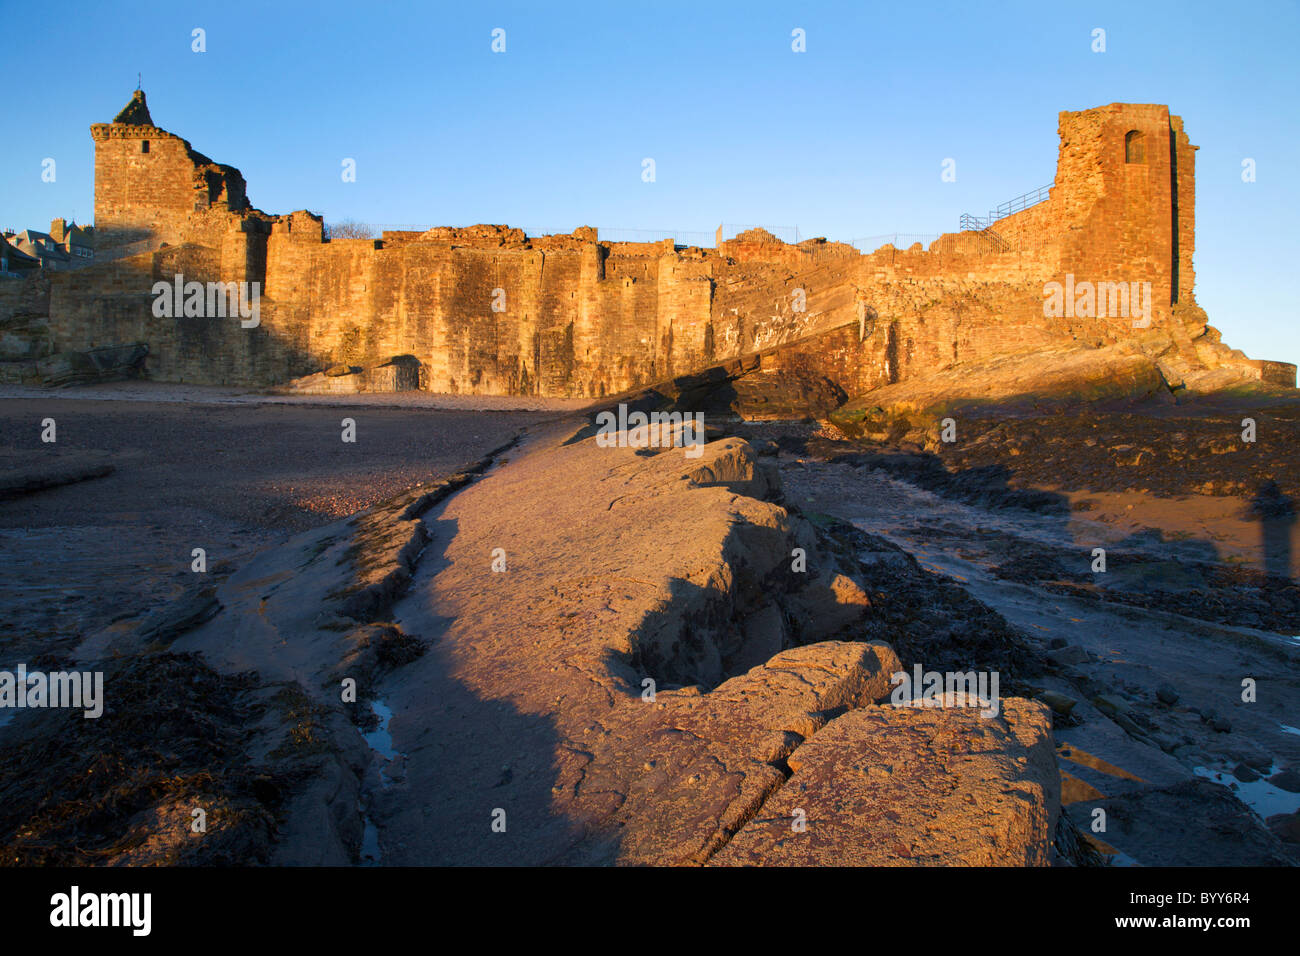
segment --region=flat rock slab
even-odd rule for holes
[[[113,465],[98,459],[63,461],[46,465],[7,470],[0,474],[0,500],[19,497],[45,490],[109,475],[115,470]]]
[[[881,707],[901,666],[888,644],[832,640],[786,648],[786,619],[819,616],[848,622],[870,613],[870,604],[805,522],[776,503],[780,480],[745,442],[732,438],[707,443],[694,457],[677,448],[602,447],[575,424],[555,425],[462,482],[459,476],[295,538],[256,556],[219,584],[215,597],[223,610],[176,638],[174,650],[201,652],[213,668],[299,683],[314,705],[342,719],[341,680],[353,678],[360,698],[391,710],[391,745],[366,768],[360,795],[386,865],[706,864],[738,834],[757,837],[756,819],[784,819],[788,810],[767,808],[808,784],[827,801],[857,799],[875,814],[855,811],[819,858],[826,863],[877,862],[865,847],[905,845],[912,863],[1039,863],[1049,853],[1058,786],[1046,706],[1009,701],[1002,717],[982,721],[974,712],[904,712]],[[311,859],[315,820],[333,816],[353,792],[321,780],[317,796],[295,808],[281,858]],[[857,754],[858,765],[899,767],[901,784],[876,792],[841,786],[837,759]],[[367,650],[386,634],[407,655],[380,668]],[[762,862],[787,863],[788,849],[771,841],[753,851]],[[807,578],[788,572],[794,545],[807,548]],[[740,673],[733,662],[763,660]],[[849,720],[861,707],[870,719]]]
[[[891,689],[889,677],[901,667],[891,647],[882,643],[827,642],[786,650],[765,663],[727,681],[709,693],[666,693],[648,718],[614,730],[606,746],[597,749],[590,773],[597,794],[614,790],[627,794],[626,802],[608,824],[619,831],[618,862],[626,864],[698,864],[706,862],[785,781],[776,765],[827,724],[832,714],[887,698]],[[586,796],[578,787],[573,805],[580,809]],[[655,759],[644,761],[651,749]]]
[[[797,536],[796,521],[778,505],[749,496],[780,491],[751,449],[736,438],[708,443],[698,458],[675,449],[645,456],[633,448],[600,448],[593,438],[566,441],[567,433],[531,445],[424,517],[433,536],[408,594],[392,611],[405,631],[438,640],[423,658],[391,676],[380,693],[393,712],[393,746],[404,755],[404,781],[378,795],[372,809],[386,863],[552,863],[697,864],[705,862],[785,781],[778,762],[837,713],[887,696],[898,659],[884,644],[833,641],[785,651],[731,679],[721,661],[741,657],[749,636],[772,648],[770,628],[739,626],[765,618]],[[508,814],[508,830],[493,835],[488,824],[496,808]],[[495,548],[508,555],[503,573],[490,570]],[[658,693],[646,696],[646,678],[654,679]]]
[[[1048,708],[1036,701],[1005,699],[999,716],[984,718],[976,708],[868,706],[838,717],[800,746],[788,759],[793,776],[710,862],[719,865],[780,865],[931,866],[1048,865],[1059,791]]]

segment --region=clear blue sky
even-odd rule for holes
[[[880,3],[518,3],[67,3],[47,9],[0,0],[0,58],[10,82],[0,104],[0,226],[46,228],[52,216],[93,218],[93,148],[87,126],[112,119],[142,77],[154,120],[214,159],[242,169],[254,205],[273,214],[308,208],[328,217],[391,224],[507,223],[532,229],[621,228],[709,234],[720,223],[798,226],[802,235],[846,240],[892,232],[931,234],[955,230],[961,212],[980,212],[1054,178],[1057,113],[1119,101],[1165,103],[1183,118],[1197,152],[1197,297],[1228,342],[1251,355],[1300,362],[1300,308],[1284,279],[1300,270],[1300,203],[1297,44],[1300,18],[1296,3],[941,3],[920,0]],[[807,53],[791,52],[791,30],[806,30]],[[506,53],[491,52],[491,30],[506,29]],[[206,29],[207,53],[191,52],[194,27]],[[357,182],[341,182],[341,161],[356,159]],[[957,182],[941,182],[941,162],[956,159]],[[1106,29],[1106,53],[1092,53],[1092,30]],[[58,162],[55,183],[40,181],[45,157]],[[1257,182],[1241,182],[1241,161],[1257,162]],[[641,181],[645,157],[656,161],[656,183]]]

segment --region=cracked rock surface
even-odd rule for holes
[[[1059,796],[1048,708],[1034,700],[1008,699],[999,715],[986,720],[976,709],[871,706],[849,712],[832,722],[788,758],[793,777],[711,862],[723,865],[955,865],[960,866],[1047,865]]]
[[[966,707],[899,709],[887,704],[900,661],[888,643],[864,641],[872,608],[859,568],[780,502],[781,478],[738,437],[712,441],[694,458],[678,448],[601,447],[572,424],[548,427],[472,469],[261,553],[217,587],[218,614],[175,639],[176,652],[199,652],[215,669],[301,685],[339,738],[329,773],[300,787],[280,823],[275,862],[359,859],[362,829],[372,836],[369,857],[384,864],[654,864],[1047,863],[1060,797],[1047,707],[1013,698],[989,721]],[[792,800],[808,813],[807,832],[787,833]],[[362,758],[344,716],[371,736],[372,753]],[[386,714],[383,748],[375,746],[372,711]],[[356,701],[345,700],[347,682],[355,681]]]

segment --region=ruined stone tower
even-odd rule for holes
[[[1190,144],[1180,117],[1170,114],[1166,106],[1118,103],[1087,110],[1059,113],[1060,142],[1057,169],[1049,200],[995,222],[991,228],[1024,254],[1033,254],[1052,278],[1061,279],[1066,273],[1090,282],[1151,282],[1156,324],[1164,325],[1175,303],[1193,305],[1194,177],[1195,146]]]
[[[153,125],[143,90],[138,90],[111,123],[91,125],[91,133],[95,143],[95,219],[98,254],[109,255],[181,242],[192,213],[205,211],[240,212],[249,208],[244,178],[235,167],[218,164],[192,149],[188,142]]]
[[[1060,119],[1061,146],[1056,182],[1063,194],[1060,208],[1067,225],[1061,259],[1080,273],[1152,282],[1157,310],[1190,300],[1193,288],[1195,146],[1189,143],[1181,118],[1170,114],[1166,105],[1113,104],[1080,112],[1062,112]]]

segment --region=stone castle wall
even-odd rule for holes
[[[606,396],[826,333],[821,349],[808,345],[783,352],[781,361],[823,368],[852,393],[954,365],[1064,342],[1095,346],[1156,334],[1182,343],[1205,332],[1193,307],[1194,153],[1179,119],[1162,106],[1121,104],[1060,114],[1060,156],[1050,199],[993,224],[1000,242],[979,233],[948,234],[925,249],[884,247],[869,253],[817,239],[790,246],[756,229],[709,249],[676,247],[672,242],[608,243],[586,228],[565,236],[527,237],[520,229],[486,226],[386,233],[381,240],[323,239],[321,218],[304,212],[272,217],[250,207],[239,171],[208,160],[183,140],[152,125],[141,97],[113,123],[91,127],[96,146],[96,232],[108,255],[91,267],[55,277],[50,294],[51,323],[59,349],[75,350],[140,341],[149,343],[148,373],[157,380],[270,386],[338,364],[371,367],[403,354],[419,360],[421,388],[457,393]],[[1043,287],[1069,273],[1078,280],[1152,282],[1153,330],[1136,332],[1129,317],[1045,317]],[[246,329],[235,319],[154,317],[151,288],[180,272],[186,280],[261,283],[260,325]]]

